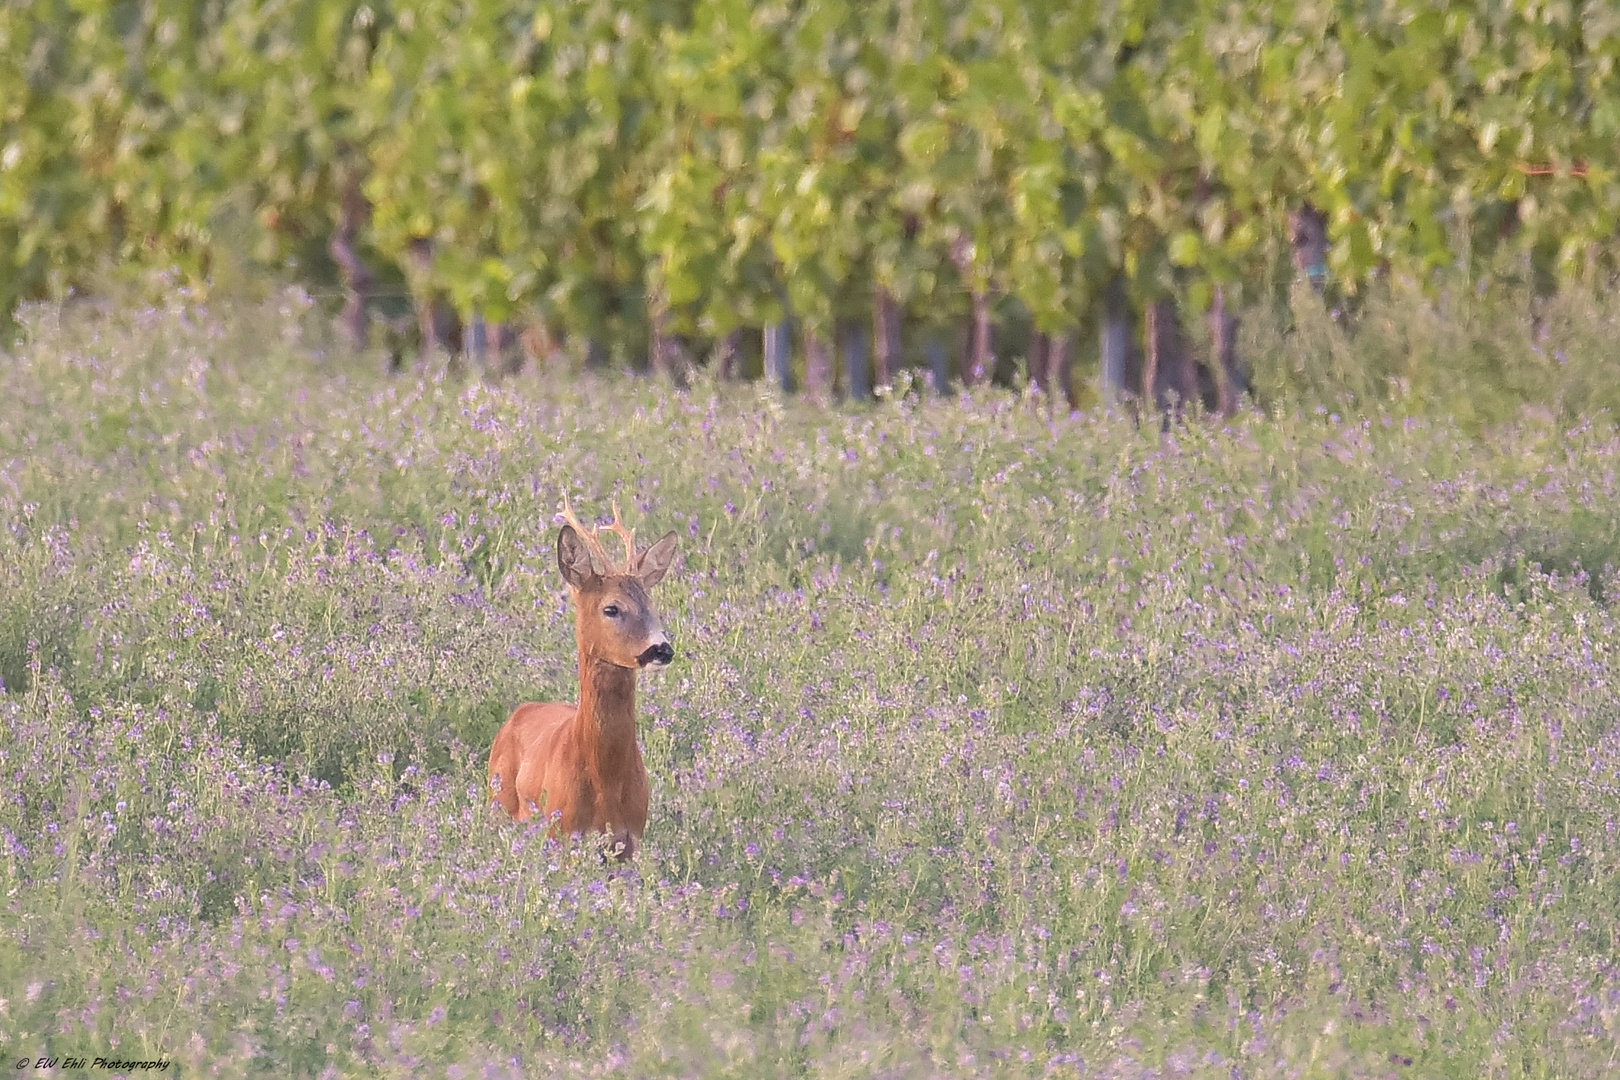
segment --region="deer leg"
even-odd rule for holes
[[[627,827],[610,828],[603,834],[602,851],[603,861],[627,862],[633,857],[637,846],[636,838]]]

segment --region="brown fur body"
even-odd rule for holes
[[[602,709],[603,702],[584,694],[584,706],[568,703],[525,703],[517,708],[498,734],[491,751],[489,771],[496,799],[515,821],[527,821],[536,809],[554,819],[552,833],[557,836],[603,832],[633,851],[646,827],[649,807],[648,782],[634,727],[635,672],[604,665],[610,669],[599,673],[596,688],[600,694],[602,682],[618,684],[607,696],[628,698],[627,707]]]

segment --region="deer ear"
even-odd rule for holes
[[[559,570],[566,581],[576,589],[583,590],[595,579],[596,575],[588,549],[572,525],[564,525],[558,536],[557,553]]]
[[[673,560],[676,551],[677,533],[670,531],[642,555],[638,579],[644,587],[652,587],[662,580]]]

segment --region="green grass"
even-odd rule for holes
[[[1289,311],[1252,310],[1244,315],[1239,352],[1252,366],[1250,382],[1261,401],[1293,411],[1322,407],[1348,415],[1390,410],[1403,414],[1443,417],[1471,434],[1496,438],[1511,426],[1519,437],[1555,437],[1562,429],[1620,410],[1620,384],[1613,378],[1613,344],[1620,329],[1620,314],[1612,289],[1571,287],[1553,296],[1536,296],[1507,265],[1498,276],[1469,280],[1454,275],[1437,280],[1427,293],[1407,281],[1377,281],[1355,297],[1324,302],[1313,294],[1295,295]]]
[[[1603,1077],[1620,1067],[1620,711],[1614,692],[1617,438],[1605,417],[1530,416],[1489,429],[1367,407],[1340,417],[1300,407],[1159,433],[1099,414],[1050,421],[1036,399],[1003,393],[818,411],[739,387],[524,377],[496,385],[385,380],[324,349],[309,312],[285,308],[36,311],[0,374],[0,1054],[167,1056],[187,1075],[317,1075]],[[617,500],[644,535],[677,529],[682,559],[654,596],[677,643],[676,665],[643,679],[641,729],[654,795],[644,852],[623,872],[506,822],[485,807],[483,757],[513,704],[574,695],[572,619],[553,558],[561,490],[586,514]]]

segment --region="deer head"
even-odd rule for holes
[[[576,611],[577,635],[582,656],[626,668],[668,665],[675,654],[647,592],[663,578],[676,552],[676,533],[670,532],[649,548],[637,550],[633,530],[623,526],[617,505],[613,504],[614,521],[606,530],[620,537],[626,553],[622,566],[609,557],[600,540],[601,527],[585,527],[574,515],[565,498],[563,515],[566,522],[559,534],[557,551],[559,570],[572,589]]]

